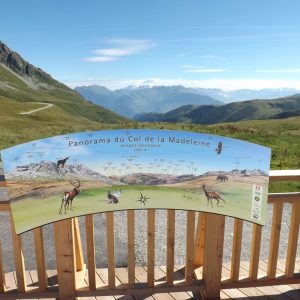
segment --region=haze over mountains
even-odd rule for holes
[[[96,104],[107,108],[124,116],[138,120],[141,114],[150,113],[166,113],[171,110],[176,109],[182,106],[197,105],[221,105],[232,102],[256,99],[270,99],[291,96],[299,91],[290,88],[278,89],[273,89],[251,90],[244,89],[232,91],[224,91],[220,89],[190,88],[182,86],[142,86],[138,87],[130,86],[129,87],[113,91],[110,90],[105,87],[96,85],[90,86],[80,86],[75,88],[82,96]]]
[[[127,117],[131,118],[140,113],[153,111],[158,112],[165,112],[183,105],[190,104],[204,105],[205,104],[220,105],[224,103],[211,97],[203,94],[194,89],[181,86],[162,86],[152,87],[126,88],[113,91],[101,86],[84,86],[82,87],[77,87],[74,89],[87,99],[98,105],[103,106],[115,112]]]

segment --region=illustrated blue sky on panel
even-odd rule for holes
[[[261,224],[265,223],[268,186],[268,178],[270,162],[270,149],[265,147],[239,140],[213,135],[171,130],[136,130],[106,130],[94,132],[86,132],[43,139],[15,146],[1,151],[2,160],[12,206],[14,219],[18,233],[37,226],[73,216],[102,211],[144,208],[164,208],[187,209],[206,211],[243,218]],[[41,205],[33,205],[37,200]]]
[[[153,173],[182,175],[191,174],[197,176],[209,171],[218,170],[227,172],[236,169],[256,169],[268,174],[269,168],[269,149],[255,144],[224,137],[188,132],[182,133],[174,131],[136,130],[116,130],[73,134],[45,139],[16,146],[2,152],[6,172],[11,172],[20,168],[47,161],[56,162],[67,157],[66,164],[78,165],[82,164],[95,171],[111,176],[115,176],[136,173]]]

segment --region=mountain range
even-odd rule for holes
[[[222,106],[204,105],[201,106],[189,105],[182,106],[163,114],[153,113],[140,114],[136,116],[135,120],[142,122],[185,122],[199,124],[211,124],[227,122],[234,122],[247,120],[268,119],[281,119],[296,116],[300,116],[300,94],[288,97],[270,100],[253,100],[238,102],[233,102]]]
[[[21,181],[23,180],[38,180],[42,179],[47,180],[71,180],[98,181],[111,185],[118,185],[123,184],[111,179],[108,177],[103,175],[98,172],[92,170],[86,166],[82,164],[65,164],[64,168],[58,167],[56,163],[44,160],[37,163],[30,163],[29,165],[16,167],[16,168],[6,174],[6,179],[17,179]]]
[[[227,104],[232,102],[256,99],[262,100],[287,97],[300,92],[298,90],[290,88],[266,89],[257,90],[245,89],[230,91],[226,91],[219,89],[189,88],[182,86],[141,86],[139,87],[131,86],[113,91],[98,85],[91,86],[79,86],[74,89],[82,95],[82,96],[96,104],[100,105],[129,118],[139,119],[139,115],[153,112],[161,114],[180,107],[188,105],[220,105]]]
[[[203,105],[207,104],[214,105],[223,105],[222,101],[217,100],[210,96],[203,94],[196,89],[183,87],[184,86],[160,86],[148,87],[130,88],[132,87],[112,91],[102,86],[92,85],[94,86],[86,86],[76,87],[75,90],[87,99],[98,105],[105,107],[121,115],[131,118],[140,113],[154,111],[159,113],[163,113],[180,106],[188,104]]]

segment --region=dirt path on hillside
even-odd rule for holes
[[[46,103],[32,102],[28,102],[32,104],[46,105],[46,106],[33,110],[32,110],[28,112],[20,112],[20,115],[28,115],[42,110],[47,109],[53,106],[53,104],[51,103]]]

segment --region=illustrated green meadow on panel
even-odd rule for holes
[[[94,213],[130,209],[179,209],[209,212],[235,217],[259,224],[265,225],[266,215],[271,149],[259,145],[221,136],[180,131],[164,130],[127,130],[108,130],[71,134],[43,139],[15,146],[1,151],[4,173],[10,199],[15,227],[18,234],[39,226],[72,217]]]

